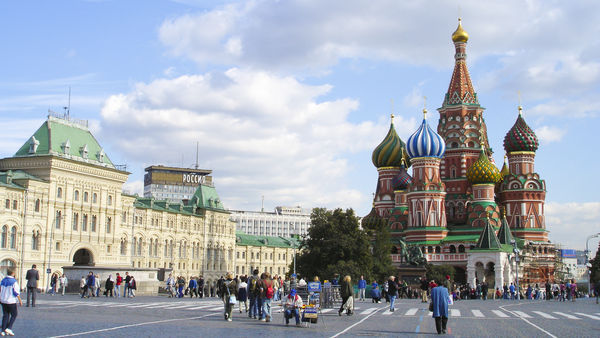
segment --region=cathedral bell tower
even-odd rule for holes
[[[412,183],[408,186],[407,199],[409,209],[407,226],[404,232],[406,241],[411,242],[419,241],[442,240],[447,234],[447,227],[444,200],[446,194],[445,187],[440,175],[440,164],[446,147],[443,138],[428,126],[426,117],[427,111],[423,110],[424,116],[422,124],[416,132],[410,136],[407,142],[407,149],[413,169]]]
[[[487,130],[483,116],[484,108],[480,106],[477,96],[471,81],[466,62],[466,47],[469,36],[462,28],[461,19],[459,19],[458,27],[452,35],[452,40],[455,47],[455,65],[451,80],[441,108],[437,108],[440,115],[438,127],[438,132],[443,138],[446,145],[446,151],[441,163],[440,171],[441,177],[447,187],[446,208],[448,212],[448,224],[462,225],[467,224],[468,219],[467,208],[467,203],[472,187],[467,178],[467,171],[478,158],[482,149],[490,149],[487,139]]]

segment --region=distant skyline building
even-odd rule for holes
[[[212,170],[202,169],[171,167],[159,165],[145,167],[146,174],[144,176],[144,197],[153,197],[160,200],[168,200],[169,202],[178,203],[192,198],[198,187],[202,184],[212,186]]]
[[[304,209],[299,206],[295,207],[277,206],[273,212],[230,210],[231,214],[230,220],[236,223],[236,230],[250,235],[290,237],[294,235],[302,236],[306,235],[311,224],[310,215],[312,209]]]

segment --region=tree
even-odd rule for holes
[[[591,265],[592,265],[590,269],[590,279],[592,284],[596,285],[596,283],[600,283],[600,245],[599,243],[599,247],[596,253],[595,258],[590,261]]]
[[[373,277],[379,280],[387,280],[388,276],[395,274],[395,270],[392,264],[392,260],[390,255],[393,246],[391,242],[389,229],[387,223],[382,223],[377,226],[373,235],[374,236],[373,249]]]
[[[427,264],[426,269],[427,269],[426,274],[427,280],[433,280],[442,282],[446,280],[446,275],[449,275],[451,280],[454,280],[455,270],[454,266],[448,265],[439,265]]]
[[[358,219],[351,208],[347,210],[338,209],[331,211],[321,208],[315,208],[311,215],[311,226],[306,237],[302,241],[300,247],[300,253],[297,258],[297,270],[301,276],[312,278],[317,275],[322,279],[331,279],[334,274],[349,275],[355,280],[362,275],[370,279],[373,262],[373,257],[369,249],[370,245],[369,238],[365,232],[359,228]]]

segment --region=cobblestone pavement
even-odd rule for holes
[[[389,311],[389,304],[356,301],[354,316],[338,316],[337,309],[323,309],[317,323],[308,326],[296,327],[292,318],[290,326],[285,325],[280,305],[274,305],[272,322],[268,323],[248,318],[245,312],[240,313],[236,306],[232,323],[224,320],[222,302],[216,298],[202,299],[175,299],[163,297],[111,298],[101,298],[82,299],[75,295],[53,296],[41,295],[35,308],[21,307],[13,330],[18,336],[31,337],[62,337],[87,335],[113,337],[182,337],[232,335],[236,336],[303,337],[308,335],[318,337],[355,336],[422,336],[436,333],[434,323],[425,303],[415,300],[397,300],[394,312]],[[460,301],[449,307],[450,313],[448,335],[466,337],[600,337],[600,306],[590,299],[581,299],[576,302],[533,301],[477,300]]]

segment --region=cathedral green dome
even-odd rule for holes
[[[479,159],[473,163],[467,171],[466,175],[468,180],[472,184],[494,184],[499,182],[502,180],[502,176],[496,166],[490,162],[487,156],[482,149]]]
[[[376,168],[387,167],[400,167],[403,163],[407,168],[409,165],[409,158],[406,152],[406,145],[397,134],[392,121],[389,131],[384,139],[374,150],[372,156],[372,161]]]
[[[515,123],[506,135],[504,141],[504,147],[507,152],[517,152],[522,151],[535,152],[538,148],[539,144],[538,139],[533,130],[527,125],[522,116],[522,109],[519,105],[519,115]]]

